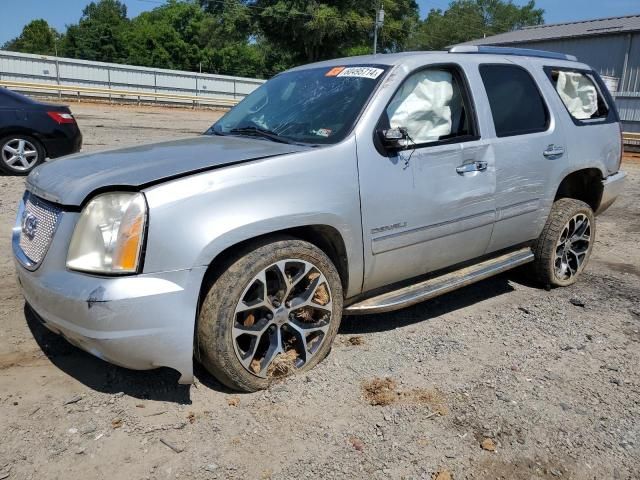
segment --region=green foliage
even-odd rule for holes
[[[379,34],[379,50],[383,52],[397,52],[406,50],[410,44],[410,40],[420,23],[417,3],[413,0],[396,0],[392,1],[384,1],[385,16],[384,25]],[[370,41],[364,45],[371,45],[373,41]]]
[[[307,62],[337,57],[353,51],[371,53],[367,48],[372,42],[376,2],[364,0],[330,0],[321,2],[297,0],[256,0],[249,3],[250,8],[254,9],[258,28],[274,46],[289,51],[296,62]],[[415,0],[383,0],[386,13],[385,26],[380,33],[381,51],[398,51],[403,49],[412,30],[418,21],[418,7]]]
[[[506,0],[454,0],[446,11],[431,10],[426,19],[420,21],[416,0],[170,0],[130,20],[122,0],[95,0],[84,9],[78,23],[68,27],[65,34],[60,35],[43,20],[35,20],[25,26],[20,36],[6,43],[2,48],[21,52],[53,55],[57,45],[59,55],[84,59],[166,68],[255,77],[267,77],[298,64],[325,59],[371,53],[376,9],[382,1],[386,16],[378,37],[378,51],[393,52],[411,49],[438,49],[453,44],[543,22],[543,11],[536,8],[533,0],[521,8]]]
[[[496,0],[453,0],[447,10],[432,9],[425,20],[421,24],[411,40],[410,48],[417,50],[439,50],[451,45],[467,41],[513,30],[532,25],[538,25],[543,23],[544,10],[536,8],[533,0],[529,1],[526,5],[519,7],[510,1]]]
[[[84,10],[78,24],[69,26],[63,40],[61,55],[76,58],[109,62],[124,63],[128,57],[126,35],[129,24],[126,14],[126,6],[118,0],[101,0],[97,2],[91,2]]]
[[[142,13],[131,21],[125,36],[128,47],[127,62],[137,65],[173,69],[197,70],[199,64],[203,59],[201,40],[205,15],[198,5],[191,3],[172,1],[151,11]]]
[[[16,38],[4,44],[2,49],[26,53],[33,53],[49,55],[55,55],[56,41],[60,39],[60,34],[53,29],[44,19],[38,19],[32,21],[24,27],[22,33]]]

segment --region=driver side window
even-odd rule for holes
[[[406,129],[411,141],[418,145],[453,139],[461,140],[465,137],[475,136],[470,121],[470,113],[465,93],[461,86],[458,73],[450,69],[438,67],[425,69],[417,72],[408,77],[396,93],[386,110],[390,128],[396,128],[400,127]]]

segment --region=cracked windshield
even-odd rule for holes
[[[241,135],[254,136],[280,142],[314,144],[334,144],[344,139],[351,129],[374,89],[382,77],[386,66],[341,66],[307,69],[280,74],[255,91],[221,119],[210,129],[209,133],[220,135]]]

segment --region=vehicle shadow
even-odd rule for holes
[[[517,269],[471,285],[404,309],[392,312],[379,314],[358,316],[344,316],[338,334],[359,334],[372,333],[391,330],[430,320],[439,316],[456,311],[487,299],[512,292],[514,290],[509,281],[527,286],[534,286],[519,269]]]
[[[146,371],[138,371],[122,368],[102,360],[72,345],[61,336],[52,332],[45,327],[29,307],[25,304],[24,313],[28,326],[42,351],[55,366],[93,390],[108,394],[122,393],[135,398],[164,401],[182,404],[191,404],[190,393],[190,385],[181,385],[177,383],[180,376],[178,372],[168,368],[162,368]]]
[[[163,368],[146,371],[139,371],[123,368],[104,361],[74,346],[61,336],[49,331],[25,303],[24,314],[29,328],[42,351],[55,366],[93,390],[108,394],[123,393],[134,398],[164,401],[182,404],[191,404],[190,386],[178,384],[179,373],[169,368]],[[516,270],[506,273],[402,310],[382,314],[361,316],[345,316],[342,321],[339,334],[360,334],[380,332],[407,326],[432,319],[444,314],[453,312],[487,299],[508,293],[514,290],[510,282],[528,286],[533,286],[521,272]],[[224,386],[205,370],[198,362],[194,360],[194,372],[199,382],[205,387],[225,394],[236,393]]]
[[[229,389],[229,388],[222,384],[212,375],[194,358],[194,374],[197,379],[201,384],[207,388],[214,390],[220,393],[227,394],[242,395],[247,392],[241,392]]]

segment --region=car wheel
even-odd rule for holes
[[[19,134],[7,136],[0,139],[0,170],[10,175],[26,175],[44,160],[45,155],[43,147],[39,141],[30,136]]]
[[[328,354],[339,327],[343,304],[342,287],[339,275],[331,260],[319,249],[308,242],[289,238],[255,245],[241,254],[214,282],[203,301],[198,318],[196,356],[210,373],[227,386],[235,390],[254,391],[266,388],[276,379],[311,369]]]
[[[536,278],[545,286],[567,286],[573,284],[584,269],[589,259],[595,240],[596,226],[593,212],[589,205],[579,200],[566,198],[555,201],[544,228],[533,248],[535,259],[533,265],[533,271]]]

